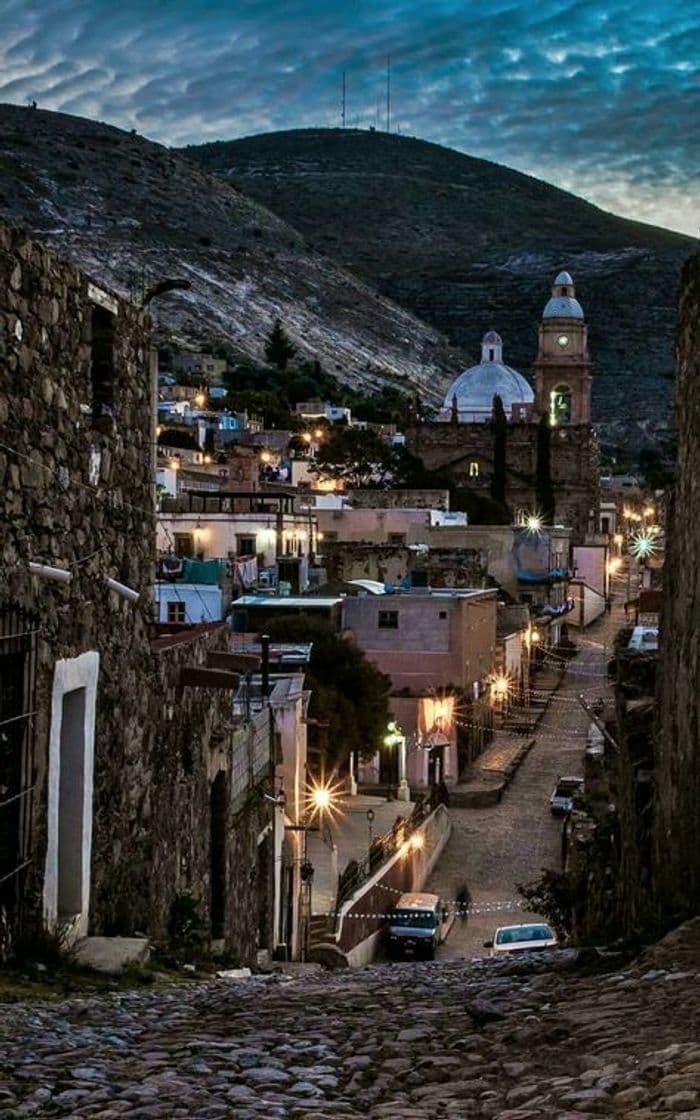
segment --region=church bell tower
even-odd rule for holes
[[[552,427],[591,425],[591,364],[588,352],[587,328],[582,307],[576,298],[572,276],[567,272],[560,272],[555,278],[551,297],[545,307],[539,330],[539,346],[534,368],[537,413],[549,413]]]

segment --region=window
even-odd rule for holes
[[[94,421],[114,415],[114,316],[102,307],[93,307],[91,321],[91,361],[90,370],[92,402],[92,417]]]
[[[611,530],[610,529],[610,517],[601,517],[601,532],[604,534],[609,534]]]
[[[443,610],[439,611],[439,619],[442,620],[446,620],[447,618],[447,612],[446,610]]]
[[[480,471],[479,463],[475,461],[469,462],[469,477],[475,478],[479,477]]]
[[[494,361],[495,355],[495,351],[492,347],[489,350],[489,356],[488,360],[490,361]]]
[[[383,629],[398,629],[398,611],[386,610],[380,610],[378,613],[378,628]]]
[[[238,557],[249,556],[255,556],[257,549],[257,539],[255,534],[236,534],[236,553]]]
[[[406,534],[404,533],[390,532],[388,535],[388,543],[392,545],[404,545],[406,542]]]
[[[550,393],[550,423],[552,427],[564,424],[565,425],[571,423],[572,409],[572,394],[570,388],[566,385],[562,384],[555,387]]]
[[[167,603],[167,623],[186,623],[186,606],[184,602],[178,601],[171,601]]]
[[[174,547],[175,555],[179,557],[192,557],[194,554],[194,539],[193,534],[185,533],[174,533]]]

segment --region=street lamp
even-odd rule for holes
[[[305,800],[300,817],[295,824],[286,825],[286,830],[302,833],[301,851],[298,856],[299,955],[302,960],[306,960],[308,956],[309,940],[312,909],[312,888],[314,868],[308,857],[308,831],[317,831],[322,827],[324,813],[332,817],[339,809],[339,787],[313,780],[306,787]]]
[[[397,800],[404,801],[410,801],[410,791],[406,778],[406,738],[396,721],[391,721],[387,726],[387,732],[383,740],[385,746],[389,748],[398,747],[398,779]]]

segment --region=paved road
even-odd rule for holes
[[[475,908],[490,907],[507,900],[518,900],[517,884],[537,879],[543,867],[559,868],[561,864],[561,820],[550,814],[548,800],[559,774],[582,774],[582,760],[589,720],[576,698],[583,692],[590,701],[609,692],[604,673],[614,635],[625,622],[621,606],[616,606],[611,616],[605,616],[576,639],[580,648],[538,727],[535,743],[498,806],[482,809],[450,809],[454,832],[425,889],[452,899],[459,884],[467,881]],[[466,923],[457,921],[439,955],[443,959],[483,956],[483,942],[491,937],[497,925],[517,923],[524,911],[518,909],[510,912],[473,914]]]

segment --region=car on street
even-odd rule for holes
[[[540,922],[536,923],[501,927],[496,929],[492,940],[484,942],[484,947],[490,949],[490,956],[496,956],[508,953],[515,953],[555,948],[559,944],[556,935],[548,924]]]
[[[389,917],[388,940],[388,950],[390,957],[402,956],[411,951],[415,956],[422,955],[432,959],[438,946],[444,941],[449,927],[449,913],[447,908],[438,896],[430,893],[405,893],[400,896]]]
[[[555,815],[565,815],[572,811],[575,796],[583,791],[584,778],[576,776],[560,776],[549,800],[551,813]]]

